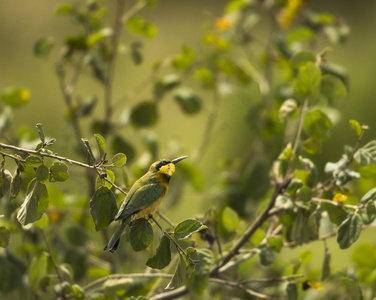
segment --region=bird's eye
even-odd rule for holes
[[[157,165],[156,168],[158,170],[163,166],[169,163],[169,161],[165,160],[160,161]]]

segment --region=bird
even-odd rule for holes
[[[182,156],[172,160],[161,159],[153,163],[150,167],[147,173],[140,178],[133,184],[114,219],[121,222],[108,243],[104,249],[109,251],[112,253],[116,251],[119,245],[120,239],[125,229],[131,221],[137,218],[147,216],[155,211],[161,203],[168,190],[170,178],[175,171],[175,164],[189,156]]]

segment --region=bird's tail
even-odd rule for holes
[[[118,247],[120,240],[121,237],[124,231],[128,225],[130,223],[131,219],[129,216],[128,218],[124,219],[118,227],[112,236],[110,240],[106,246],[105,246],[104,250],[107,250],[111,252],[112,253],[116,251]]]

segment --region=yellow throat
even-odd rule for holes
[[[169,163],[169,164],[162,166],[159,170],[160,172],[169,176],[173,176],[172,175],[175,171],[175,165],[173,163]]]

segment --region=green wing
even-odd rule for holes
[[[137,189],[133,191],[131,190],[129,194],[124,201],[115,219],[116,220],[124,219],[138,212],[144,208],[151,204],[157,200],[163,195],[164,191],[164,187],[162,184],[154,183],[143,185]]]

